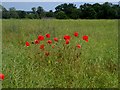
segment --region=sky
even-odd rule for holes
[[[31,11],[32,6],[33,7],[37,7],[36,8],[39,6],[44,7],[42,8],[46,11],[52,10],[55,11],[55,7],[61,4],[66,3],[64,2],[66,1],[62,2],[2,2],[2,6],[3,6],[7,9],[12,8],[10,7],[14,7],[18,10]],[[93,4],[97,2],[95,2],[65,2],[67,3],[72,3],[76,5],[78,7],[83,4],[86,3],[88,3]],[[111,3],[118,4],[118,2],[117,2],[113,2]],[[101,4],[105,2],[98,2],[99,3]]]
[[[2,2],[116,2],[120,1],[120,0],[0,0]]]

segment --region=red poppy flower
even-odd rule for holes
[[[46,37],[49,38],[50,38],[50,34],[46,34]]]
[[[69,40],[67,38],[66,43],[67,44],[69,44]]]
[[[31,45],[30,44],[27,40],[26,45],[27,47]]]
[[[65,35],[64,38],[66,41],[68,39],[69,41],[71,37],[69,35]]]
[[[43,39],[44,41],[44,36],[40,35],[38,36],[38,40],[42,41]]]
[[[52,44],[52,41],[50,40],[48,40],[47,43]]]
[[[67,38],[69,41],[71,37],[69,36],[67,36]]]
[[[64,37],[65,41],[67,38],[66,34]]]
[[[45,52],[45,55],[48,56],[51,54],[49,52]]]
[[[88,41],[88,36],[86,35],[82,37],[84,41],[85,40],[87,43]]]
[[[34,41],[35,44],[39,44],[39,41],[37,40]]]
[[[78,46],[76,47],[81,48],[81,45],[79,44],[76,45]]]
[[[44,49],[44,44],[42,44],[41,46],[40,44],[40,49]]]
[[[54,48],[56,46],[54,45],[51,47]]]
[[[4,80],[4,74],[0,74],[0,80]]]
[[[76,37],[78,37],[79,33],[78,35],[78,32],[75,32],[74,35]]]
[[[58,42],[58,38],[54,38],[54,41]]]

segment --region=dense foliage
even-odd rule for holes
[[[75,4],[69,3],[70,4],[65,3],[57,6],[56,8],[55,6],[55,11],[53,12],[52,10],[48,11],[46,11],[40,6],[39,5],[36,9],[36,7],[32,7],[31,10],[32,11],[27,11],[17,10],[13,7],[9,8],[9,9],[8,11],[5,7],[1,6],[0,6],[2,10],[2,18],[6,19],[13,18],[17,18],[15,19],[19,18],[20,19],[25,18],[34,19],[49,18],[66,19],[120,19],[120,5],[116,4],[108,3],[110,2],[106,2],[102,4],[97,3],[93,4],[85,3],[84,5],[80,5],[80,6],[78,9]]]

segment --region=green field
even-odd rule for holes
[[[52,88],[54,87],[65,88],[117,88],[118,86],[118,30],[118,24],[117,20],[53,20],[26,20],[17,20],[12,19],[8,20],[2,20],[2,41],[3,39],[2,46],[2,71],[5,75],[5,78],[3,82],[3,88],[9,88],[7,87],[14,88]],[[48,57],[44,55],[43,51],[39,49],[40,44],[44,43],[45,45],[47,38],[45,41],[41,41],[39,45],[35,45],[33,44],[29,47],[24,46],[26,41],[32,42],[37,38],[39,34],[44,35],[50,32],[52,41],[54,37],[59,37],[59,41],[54,49],[49,45],[46,44],[46,50],[50,52],[50,54]],[[71,39],[70,44],[64,46],[63,43],[64,43],[63,36],[67,34],[70,35]],[[82,35],[89,35],[89,43],[82,40]],[[72,34],[76,31],[79,32],[79,37],[77,38]],[[78,42],[82,46],[80,49],[74,48]]]

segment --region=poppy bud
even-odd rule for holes
[[[76,47],[81,48],[81,45],[79,44],[76,45],[78,46]]]
[[[78,35],[78,32],[75,32],[74,35],[76,37],[78,37],[79,33]]]
[[[44,44],[42,44],[41,46],[40,44],[40,49],[44,49]]]
[[[69,40],[67,38],[66,43],[67,44],[69,44]]]
[[[54,46],[53,44],[52,48],[56,47]]]
[[[39,41],[37,40],[34,41],[35,44],[39,44]]]
[[[52,44],[52,41],[50,40],[48,40],[47,43]]]
[[[86,35],[81,38],[87,42],[88,42],[88,36]]]
[[[31,45],[30,44],[27,40],[26,45],[27,47]]]
[[[46,38],[50,38],[50,34],[46,34]]]
[[[54,38],[54,41],[58,42],[58,38]]]
[[[0,79],[3,80],[4,80],[4,74],[0,74]]]

